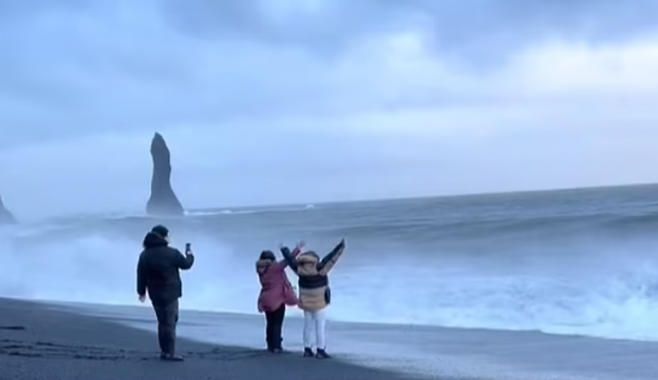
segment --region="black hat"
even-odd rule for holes
[[[168,236],[169,232],[169,231],[165,226],[161,225],[156,225],[151,229],[151,233],[152,232],[162,237],[162,238],[166,238]]]

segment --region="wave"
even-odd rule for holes
[[[651,234],[636,235],[631,241],[599,233],[606,230],[655,230],[657,218],[651,214],[621,216],[598,214],[577,218],[557,217],[518,221],[490,221],[470,230],[486,227],[499,233],[524,231],[530,238],[528,244],[518,247],[512,256],[506,247],[490,244],[477,248],[490,251],[487,256],[467,255],[444,248],[422,253],[411,238],[403,252],[369,248],[367,231],[354,235],[356,249],[348,251],[332,274],[335,301],[329,309],[329,316],[335,320],[387,323],[425,324],[448,326],[540,331],[564,334],[582,334],[602,337],[658,340],[658,326],[654,323],[658,310],[658,240]],[[3,274],[0,280],[0,295],[38,299],[115,304],[136,304],[134,289],[134,270],[143,232],[149,221],[125,216],[121,219],[73,222],[12,227],[0,230],[0,257],[3,261]],[[183,306],[191,309],[256,313],[257,282],[253,268],[254,255],[245,255],[243,246],[193,228],[185,235],[193,241],[198,257],[194,269],[184,274],[185,285]],[[580,225],[590,238],[582,241],[536,240],[531,231],[566,230],[575,231]],[[446,224],[437,233],[468,227]]]
[[[440,239],[470,239],[511,238],[518,236],[524,239],[531,237],[545,237],[558,236],[564,238],[568,236],[581,237],[585,235],[628,234],[646,234],[658,230],[658,213],[651,211],[635,214],[621,214],[597,212],[586,215],[571,215],[529,216],[510,219],[508,215],[483,216],[475,218],[451,220],[447,218],[443,221],[421,219],[411,220],[401,218],[383,223],[369,223],[365,220],[352,220],[330,231],[338,236],[353,235],[366,236],[374,241],[382,237],[398,236],[402,238],[407,238],[411,235],[435,236]]]
[[[202,209],[186,211],[186,216],[205,216],[228,215],[254,214],[263,213],[285,213],[289,212],[310,210],[316,208],[311,203],[303,206],[299,205],[287,206],[267,206],[256,208],[236,208],[214,209]]]

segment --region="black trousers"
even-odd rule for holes
[[[282,330],[286,307],[283,303],[279,308],[274,311],[265,313],[266,321],[266,340],[268,349],[282,349]]]
[[[162,353],[171,354],[175,354],[176,340],[176,327],[179,317],[179,303],[178,299],[171,301],[153,301],[152,305],[156,315],[158,324],[158,339],[160,348]]]

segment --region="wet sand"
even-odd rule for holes
[[[401,379],[484,380],[514,379],[525,380],[658,380],[658,344],[571,336],[558,336],[539,333],[331,322],[328,328],[329,348],[335,359],[325,361],[301,358],[299,354],[301,322],[298,318],[287,318],[284,345],[292,352],[281,355],[272,355],[263,350],[263,322],[260,316],[182,310],[178,347],[187,360],[183,363],[163,363],[158,360],[154,318],[151,311],[145,307],[41,303],[0,298],[0,380],[106,380],[114,379],[203,380],[223,379],[320,380],[397,380]]]

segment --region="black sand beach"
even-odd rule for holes
[[[101,380],[156,379],[160,380],[261,379],[308,379],[310,374],[312,379],[372,379],[393,380],[402,378],[383,371],[347,364],[338,360],[324,361],[305,359],[293,354],[273,355],[261,350],[241,347],[219,346],[179,339],[179,350],[188,359],[183,363],[163,363],[158,360],[155,336],[148,332],[130,328],[98,318],[71,313],[60,307],[18,300],[0,299],[0,380],[26,380],[30,379],[57,380]]]
[[[298,319],[290,317],[286,324],[289,354],[272,355],[259,348],[262,344],[262,320],[257,316],[189,311],[183,310],[180,331],[182,336],[203,337],[205,341],[226,343],[222,345],[179,338],[179,351],[188,358],[185,363],[163,363],[158,360],[156,343],[153,318],[149,309],[143,307],[41,303],[10,299],[0,299],[0,380],[37,379],[49,380],[172,379],[273,379],[302,379],[397,380],[401,379],[484,380],[490,379],[555,380],[585,379],[598,380],[655,380],[658,376],[658,344],[551,335],[532,332],[515,332],[346,323],[330,323],[331,347],[336,359],[329,361],[301,358],[298,353],[299,345],[293,338],[302,326]]]

